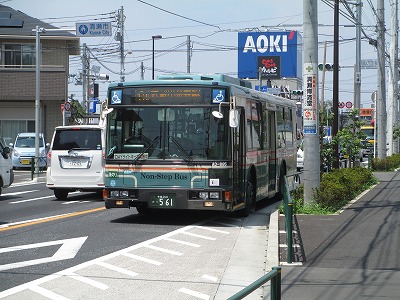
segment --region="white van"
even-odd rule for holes
[[[10,155],[11,150],[10,149],[6,144],[3,138],[0,138],[0,196],[2,192],[2,189],[8,187],[13,183],[14,179],[13,169],[12,165],[11,154]]]
[[[55,128],[51,144],[47,156],[47,187],[53,191],[56,198],[62,200],[67,198],[69,192],[77,190],[87,192],[95,191],[101,192],[104,187],[104,165],[105,137],[103,129],[97,125],[73,125],[69,126],[59,126]]]

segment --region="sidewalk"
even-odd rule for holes
[[[380,183],[364,194],[341,213],[337,215],[295,215],[294,222],[297,230],[296,241],[298,248],[293,251],[297,254],[296,260],[302,264],[300,266],[286,265],[282,266],[282,299],[400,299],[400,259],[398,254],[400,247],[400,175],[397,171],[386,173],[374,173]]]

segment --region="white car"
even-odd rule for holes
[[[0,196],[2,192],[2,189],[8,187],[12,184],[14,180],[14,176],[11,159],[10,149],[5,143],[4,139],[0,137]]]
[[[298,148],[297,153],[297,171],[299,171],[303,169],[304,167],[304,151],[300,148]]]
[[[53,191],[56,198],[62,200],[66,199],[69,192],[78,190],[85,192],[101,192],[104,187],[104,153],[105,137],[103,129],[96,125],[77,125],[73,126],[60,126],[56,127],[47,157],[47,187]]]

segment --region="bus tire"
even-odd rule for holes
[[[255,191],[255,186],[253,180],[249,180],[247,183],[246,188],[246,194],[245,207],[239,211],[239,216],[242,217],[247,217],[250,213],[251,212],[255,210],[255,203],[254,198],[255,200],[255,194],[254,189]]]
[[[283,199],[283,192],[282,185],[284,181],[284,177],[286,176],[286,170],[283,164],[280,169],[279,180],[279,182],[278,191],[276,195],[276,199],[281,200]]]
[[[146,206],[136,206],[136,209],[140,215],[147,215],[151,213],[151,210]]]

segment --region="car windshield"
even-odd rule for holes
[[[15,145],[15,147],[24,148],[34,148],[35,146],[35,138],[36,137],[32,136],[27,137],[21,136],[17,138]],[[43,138],[39,138],[39,147],[44,147],[44,145]]]

